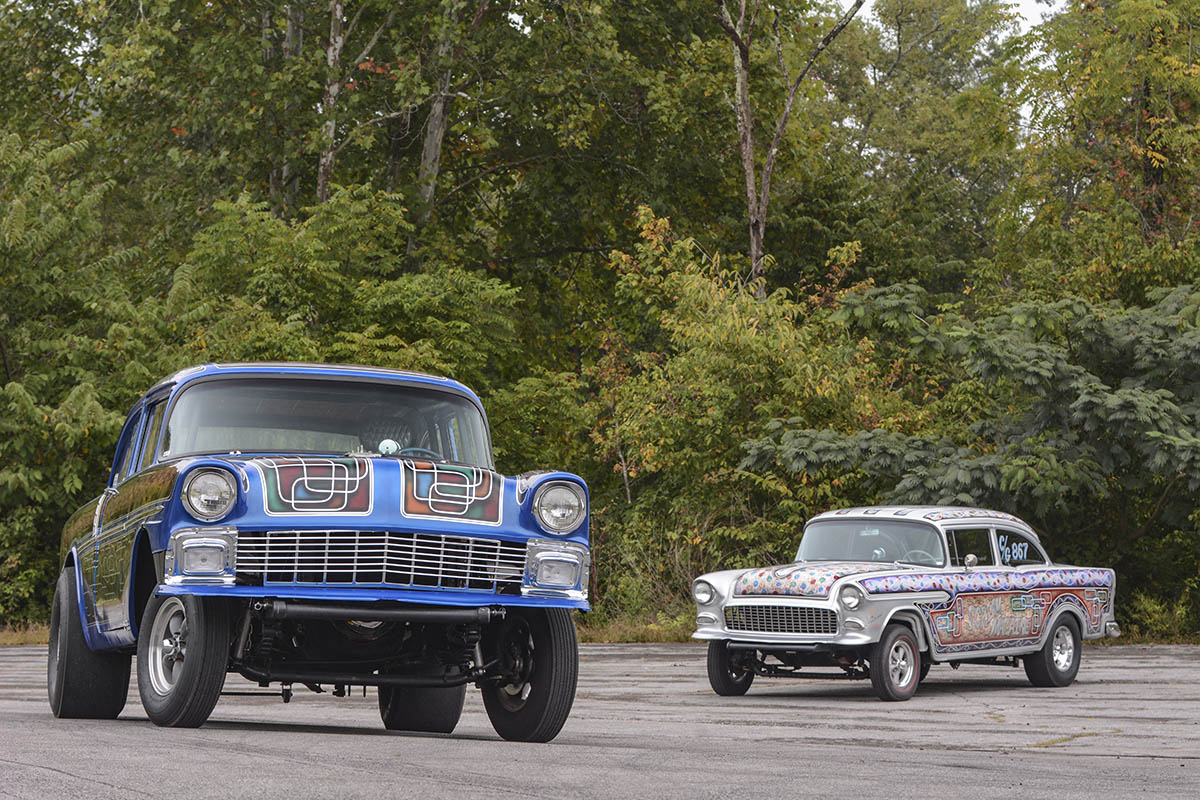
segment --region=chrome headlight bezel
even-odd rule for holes
[[[699,605],[708,605],[718,598],[718,594],[715,587],[708,581],[701,579],[696,579],[692,585],[692,595],[695,602]]]
[[[238,488],[236,478],[227,470],[216,468],[199,468],[190,473],[184,481],[180,495],[184,506],[188,513],[198,520],[205,522],[213,522],[225,518],[232,510],[238,499]],[[193,492],[198,489],[197,483],[202,478],[215,477],[223,481],[227,490],[227,496],[219,510],[202,511],[199,503],[199,499],[192,496]]]
[[[866,599],[866,595],[861,588],[854,584],[848,584],[839,589],[837,597],[839,606],[849,611],[856,611],[862,606]]]
[[[532,511],[537,522],[547,533],[557,536],[565,536],[577,530],[587,519],[588,511],[586,494],[582,487],[571,481],[547,481],[536,488],[532,503]],[[563,520],[556,520],[552,515],[551,501],[556,500],[556,507],[561,509],[562,498],[572,498],[576,506],[571,516]]]
[[[164,553],[164,583],[170,585],[203,584],[233,585],[236,581],[236,561],[238,534],[237,528],[226,526],[180,528],[173,532]]]

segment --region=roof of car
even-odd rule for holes
[[[956,522],[961,520],[1002,521],[1014,524],[1031,532],[1031,527],[1021,519],[1011,514],[995,510],[955,506],[870,506],[827,511],[813,517],[810,521],[835,518],[885,518],[918,520],[941,524]]]
[[[371,366],[301,362],[226,362],[201,364],[180,370],[156,383],[146,394],[151,393],[165,386],[188,383],[197,379],[221,376],[252,375],[303,375],[315,377],[335,377],[395,380],[413,385],[423,385],[450,390],[467,396],[479,404],[478,398],[472,390],[457,381],[444,377],[417,372]]]

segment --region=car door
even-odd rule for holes
[[[102,631],[109,631],[127,624],[127,615],[112,602],[114,583],[120,585],[120,576],[115,574],[116,564],[112,558],[114,539],[120,536],[123,530],[119,523],[123,513],[120,501],[121,486],[136,468],[138,449],[144,418],[144,404],[139,403],[129,415],[119,437],[117,451],[107,487],[97,506],[92,535],[93,547],[91,585],[97,627]]]
[[[988,647],[993,639],[992,619],[994,615],[992,592],[986,573],[993,570],[996,564],[992,549],[992,532],[990,527],[974,525],[949,528],[946,532],[950,569],[949,582],[953,595],[946,612],[937,616],[936,623],[938,640],[945,646],[953,647],[955,652],[964,653]],[[974,566],[968,566],[968,556],[975,556]]]

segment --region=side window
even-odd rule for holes
[[[963,567],[965,559],[968,554],[973,554],[977,557],[979,566],[994,566],[990,542],[990,529],[963,528],[965,529],[953,529],[947,532],[947,536],[951,552],[951,566]]]
[[[156,445],[161,429],[166,406],[166,401],[161,401],[154,406],[150,416],[146,435],[143,440],[137,465],[137,472],[145,469],[153,460]]]
[[[1026,536],[1019,533],[1003,530],[997,530],[997,541],[1000,560],[1001,565],[1016,567],[1020,566],[1045,564],[1046,560],[1037,546]]]
[[[113,476],[112,485],[116,485],[122,482],[131,472],[135,463],[135,452],[139,432],[142,426],[141,419],[145,416],[139,412],[136,418],[131,417],[118,444],[117,465]]]

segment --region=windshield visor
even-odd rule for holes
[[[945,552],[941,535],[935,527],[923,523],[888,520],[835,520],[814,521],[806,528],[797,553],[797,560],[816,561],[820,560],[874,562],[890,563],[894,562],[909,563],[924,566],[942,566],[945,562]]]
[[[378,453],[491,468],[491,454],[483,418],[477,407],[465,398],[450,393],[394,384],[312,379],[229,379],[199,382],[185,389],[176,401],[168,419],[160,453],[163,458],[235,452],[280,454],[295,453],[347,454],[357,452]]]

